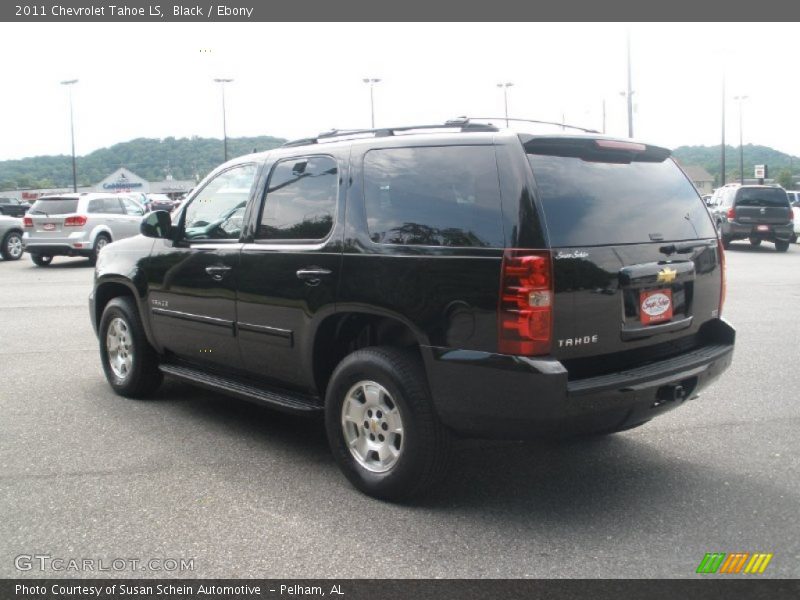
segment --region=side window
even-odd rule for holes
[[[103,207],[102,212],[108,214],[125,214],[122,206],[120,202],[119,198],[113,197],[103,198]]]
[[[192,200],[185,210],[184,232],[185,238],[191,240],[202,240],[237,239],[241,236],[242,219],[255,179],[257,168],[253,163],[232,168],[221,173],[209,182]]]
[[[501,200],[494,148],[490,146],[450,146],[386,149],[372,150],[366,154],[364,162],[365,204],[367,224],[371,240],[376,243],[389,244],[464,247],[502,247],[504,243],[501,213]]]
[[[292,240],[317,240],[326,237],[332,228],[338,193],[338,169],[334,159],[326,156],[291,158],[280,162],[273,169],[268,185],[257,237],[261,239]]]
[[[88,204],[87,213],[100,213],[104,212],[103,207],[103,200],[99,199],[92,199]]]
[[[131,215],[144,215],[144,210],[139,205],[129,198],[123,196],[122,200],[123,204],[126,214]]]

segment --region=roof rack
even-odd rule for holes
[[[538,120],[506,117],[461,117],[468,121],[472,120],[499,121],[510,121],[531,123],[549,125],[578,130],[588,133],[593,133],[597,134],[602,133],[596,130],[568,124],[564,123]]]
[[[284,143],[283,147],[299,146],[313,144],[349,136],[372,135],[376,137],[384,137],[393,136],[399,133],[408,132],[416,130],[457,129],[463,132],[497,132],[498,128],[490,124],[471,123],[465,116],[457,119],[447,121],[443,124],[434,124],[385,128],[363,129],[350,129],[342,130],[334,129],[319,134],[315,137],[298,139]]]

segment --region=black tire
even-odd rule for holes
[[[731,241],[730,237],[723,235],[722,234],[721,239],[722,245],[725,250],[729,249],[730,247]]]
[[[92,253],[89,258],[90,265],[95,265],[100,251],[106,245],[111,242],[110,237],[106,234],[101,233],[96,236]]]
[[[757,238],[750,238],[749,241],[752,247],[757,247],[761,245],[762,240]]]
[[[776,241],[775,244],[775,250],[778,252],[786,252],[791,244],[787,241]]]
[[[31,254],[31,258],[34,263],[38,266],[49,266],[54,258],[50,255],[36,254]]]
[[[117,394],[131,398],[144,398],[156,391],[164,378],[158,367],[158,357],[156,352],[148,342],[137,308],[132,298],[123,296],[112,299],[104,308],[99,327],[99,342],[102,365],[108,382]],[[122,319],[126,327],[126,332],[129,337],[127,346],[131,360],[130,367],[123,376],[117,375],[111,365],[107,344],[109,327],[115,319]]]
[[[4,260],[19,260],[22,256],[22,235],[17,231],[12,230],[7,233],[0,244],[0,254]]]
[[[398,501],[422,495],[442,480],[450,455],[452,440],[451,434],[440,422],[433,408],[421,359],[412,352],[390,347],[370,347],[355,352],[344,358],[334,371],[326,393],[325,412],[326,429],[330,446],[338,465],[351,483],[365,494],[385,500]],[[342,409],[349,392],[362,381],[376,382],[388,392],[402,419],[402,438],[399,455],[393,465],[385,472],[373,472],[360,463],[351,452],[347,444],[342,423]],[[363,435],[368,435],[370,430],[365,422]]]

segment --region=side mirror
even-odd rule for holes
[[[140,233],[146,237],[163,239],[167,239],[170,237],[172,230],[171,218],[168,212],[159,210],[151,212],[142,219],[140,227]]]

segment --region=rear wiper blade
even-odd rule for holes
[[[30,210],[32,211],[28,211],[32,214],[43,214],[48,217],[50,216],[46,212],[39,210]]]
[[[698,241],[694,242],[690,242],[683,244],[672,244],[659,247],[660,252],[669,255],[676,253],[679,254],[683,254],[688,253],[694,249],[700,247],[709,247],[713,245],[713,243],[706,241]]]

